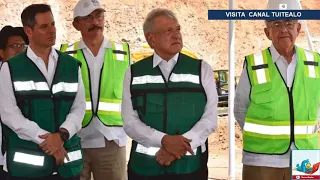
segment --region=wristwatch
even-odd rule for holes
[[[66,142],[69,138],[69,133],[59,130],[58,132],[63,142]]]

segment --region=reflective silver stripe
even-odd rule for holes
[[[124,51],[122,43],[116,43],[115,41],[115,46],[116,50],[123,51]],[[124,54],[118,54],[117,52],[116,56],[117,60],[122,61],[124,61]]]
[[[308,66],[309,73],[309,77],[312,78],[316,78],[316,75],[314,66],[310,65],[306,65]],[[303,52],[305,52],[306,58],[308,61],[312,61],[312,63],[315,59],[314,60],[314,55],[310,52],[306,50]]]
[[[260,125],[246,122],[244,126],[244,130],[248,132],[250,132],[267,135],[290,135],[290,126],[276,126]],[[294,129],[294,133],[297,134],[312,134],[317,131],[317,127],[316,125],[314,126],[295,126]]]
[[[190,82],[196,84],[200,84],[199,76],[198,75],[188,74],[178,74],[172,73],[170,77],[170,81],[175,82]]]
[[[316,132],[317,132],[318,127],[316,126],[318,125],[314,125],[312,126],[295,126],[294,129],[294,133],[297,134],[312,134]]]
[[[149,147],[149,148],[144,146],[140,144],[138,144],[137,143],[136,152],[152,156],[155,156],[156,154],[160,149],[161,148],[155,147]],[[196,153],[197,149],[194,149],[196,150],[192,150],[194,151],[194,155],[196,155]],[[186,154],[187,155],[189,155],[187,156],[191,155],[188,151]]]
[[[153,83],[164,83],[164,81],[161,75],[156,76],[146,75],[144,76],[134,77],[132,83],[132,85],[142,84]]]
[[[258,84],[262,84],[267,82],[265,69],[263,68],[264,69],[260,69],[256,70]],[[259,53],[254,54],[254,58],[255,66],[264,64],[263,60],[263,56],[261,51],[257,52]]]
[[[49,87],[47,83],[45,82],[39,82],[35,83],[34,81],[16,81],[12,84],[14,84],[15,91],[29,91],[33,90],[42,91],[48,91],[49,89]]]
[[[137,144],[136,151],[136,152],[152,156],[155,156],[157,152],[158,152],[160,148],[154,147],[150,147],[148,148],[140,144]]]
[[[65,157],[64,162],[65,163],[67,163],[82,159],[82,157],[81,150],[77,150],[72,152],[67,153],[70,161],[68,161]]]
[[[14,159],[12,160],[16,162],[28,164],[36,166],[43,166],[44,162],[44,156],[33,155],[19,152],[16,152],[14,155]]]
[[[78,88],[78,83],[72,83],[60,82],[58,83],[54,85],[53,84],[52,90],[53,94],[63,91],[64,92],[77,92]]]
[[[92,110],[92,105],[90,101],[87,101],[86,104],[86,110]]]
[[[121,112],[121,104],[113,103],[99,102],[99,105],[98,110],[107,111],[112,111]]]

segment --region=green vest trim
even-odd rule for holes
[[[201,81],[201,61],[179,53],[179,58],[177,63],[169,76],[169,83],[166,82],[159,67],[153,68],[153,56],[147,58],[132,65],[131,70],[132,77],[131,86],[132,104],[134,110],[137,110],[140,120],[147,125],[157,130],[165,133],[171,135],[183,134],[190,130],[202,117],[206,103],[206,96]],[[137,174],[145,176],[153,176],[167,173],[176,174],[187,174],[197,171],[203,165],[201,147],[194,150],[195,155],[188,154],[179,160],[175,160],[170,166],[166,167],[162,166],[156,161],[155,154],[159,149],[159,147],[147,147],[133,140],[129,164],[129,168]]]
[[[255,54],[250,55],[246,57],[247,69],[251,85],[250,104],[248,108],[243,131],[244,146],[244,150],[251,153],[272,154],[285,154],[290,148],[291,141],[299,149],[318,149],[317,121],[318,117],[318,103],[320,99],[320,91],[319,66],[320,56],[316,53],[311,52],[296,46],[297,63],[294,81],[291,90],[287,86],[280,73],[277,66],[273,61],[269,49],[264,50]]]
[[[48,84],[44,76],[34,63],[27,57],[26,53],[22,53],[7,61],[9,67],[15,96],[18,106],[24,117],[38,124],[40,128],[52,133],[57,132],[59,128],[64,122],[74,101],[78,88],[78,80],[79,62],[73,58],[65,54],[58,52],[59,58],[51,88]],[[67,178],[79,175],[83,167],[83,162],[79,136],[75,135],[65,142],[64,146],[70,158],[70,161],[65,160],[65,164],[57,166],[54,157],[48,155],[39,148],[39,145],[31,141],[27,141],[20,139],[16,133],[6,126],[3,126],[3,131],[5,138],[7,157],[7,165],[10,176],[28,178],[36,178],[49,176],[56,172],[63,177]]]
[[[94,116],[97,116],[102,123],[107,126],[123,126],[123,121],[121,117],[121,112],[122,92],[124,76],[126,70],[130,64],[130,60],[129,45],[126,43],[115,43],[114,41],[110,41],[112,45],[112,48],[107,48],[105,54],[104,62],[100,77],[99,92],[98,98],[99,100],[97,107],[97,109],[93,109],[92,94],[91,89],[90,74],[90,70],[84,55],[82,49],[78,49],[79,41],[71,45],[65,44],[61,45],[61,51],[65,52],[71,55],[79,60],[82,64],[81,70],[85,89],[86,99],[86,113],[82,125],[84,127],[88,126]]]

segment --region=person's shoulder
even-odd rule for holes
[[[56,50],[58,54],[59,58],[59,60],[64,60],[62,61],[66,60],[70,62],[70,61],[74,63],[76,63],[80,65],[81,65],[81,62],[72,56],[71,56],[68,54],[64,52],[62,52],[58,50]]]

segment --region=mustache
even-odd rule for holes
[[[96,30],[102,30],[102,27],[98,26],[94,26],[90,28],[89,27],[88,32],[90,32]]]

